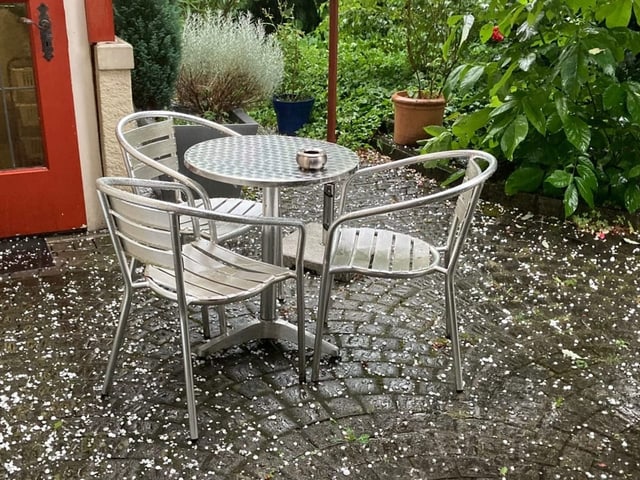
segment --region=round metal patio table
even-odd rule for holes
[[[345,147],[325,141],[300,137],[276,135],[248,135],[244,136],[230,136],[204,141],[189,148],[185,153],[184,159],[186,167],[193,172],[207,178],[225,183],[263,188],[263,212],[265,216],[275,217],[279,216],[280,187],[305,186],[319,184],[332,184],[348,177],[358,168],[359,159],[356,153]],[[290,330],[293,326],[287,322],[280,322],[276,317],[276,293],[274,288],[262,293],[260,313],[263,325],[254,328],[256,336],[263,338],[283,338],[295,342],[295,337]],[[264,227],[262,237],[262,259],[267,262],[277,264],[282,261],[282,240],[280,227]],[[307,171],[300,169],[296,161],[297,152],[304,149],[322,149],[327,155],[327,162],[321,170]],[[332,212],[325,212],[325,219],[333,213],[332,198],[328,205]],[[323,344],[323,350],[335,351],[335,346]]]

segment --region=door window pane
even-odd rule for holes
[[[0,3],[0,166],[2,170],[45,165],[42,144],[39,110],[31,52],[29,30],[34,27],[19,20],[27,16],[24,2]]]

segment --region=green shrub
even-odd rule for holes
[[[392,114],[391,95],[399,85],[405,85],[411,81],[412,75],[403,52],[404,46],[401,36],[392,32],[399,31],[396,21],[400,16],[389,6],[384,20],[380,18],[381,6],[363,6],[356,0],[343,0],[340,5],[341,25],[338,65],[337,142],[352,148],[367,145]],[[316,30],[305,35],[298,44],[301,57],[300,82],[315,99],[311,122],[298,131],[298,135],[319,138],[327,138],[328,21],[326,16]],[[261,124],[269,128],[275,126],[275,118],[270,105],[265,104],[250,112]],[[389,3],[400,8],[401,2],[395,0]]]
[[[135,65],[131,76],[133,101],[136,108],[142,110],[164,108],[169,107],[173,98],[180,58],[180,38],[181,40],[179,13],[173,1],[169,0],[113,0],[116,34],[132,45]]]
[[[426,143],[425,151],[471,147],[487,150],[513,163],[514,168],[504,185],[508,195],[521,191],[538,192],[563,198],[566,216],[575,212],[581,202],[591,208],[601,205],[617,205],[633,212],[640,209],[640,104],[640,84],[634,78],[634,65],[625,60],[635,58],[640,51],[640,34],[632,28],[632,11],[638,13],[635,1],[613,2],[608,0],[536,0],[525,2],[510,0],[491,0],[479,36],[485,47],[475,49],[476,58],[454,71],[447,88],[458,95],[460,112],[452,116],[449,128],[428,128],[436,137]]]
[[[313,31],[317,26],[320,20],[318,9],[316,3],[321,3],[320,1],[312,0],[239,0],[242,4],[242,8],[249,12],[256,18],[263,20],[268,26],[271,22],[274,26],[280,24],[283,20],[281,14],[285,10],[291,9],[298,25],[304,33]],[[273,31],[268,28],[268,32]]]
[[[178,7],[180,8],[182,18],[186,18],[190,14],[203,14],[207,11],[212,10],[216,10],[221,11],[224,15],[230,14],[238,10],[243,6],[244,2],[243,0],[177,0]]]

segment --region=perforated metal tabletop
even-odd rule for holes
[[[299,137],[275,135],[248,135],[223,137],[199,143],[189,148],[185,154],[185,165],[192,171],[204,177],[231,184],[262,187],[274,187],[297,186],[334,182],[344,179],[357,169],[359,161],[356,153],[342,146],[324,141]],[[297,152],[303,149],[323,149],[327,155],[327,162],[322,170],[306,171],[300,169],[296,161]]]

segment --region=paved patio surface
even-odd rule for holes
[[[463,393],[455,393],[449,345],[444,337],[442,283],[439,276],[408,282],[391,282],[360,278],[338,285],[326,337],[341,346],[342,358],[336,362],[323,361],[321,382],[298,386],[293,346],[272,341],[252,342],[195,362],[200,442],[189,443],[175,307],[149,296],[136,297],[129,337],[122,352],[112,396],[102,401],[99,393],[118,310],[122,284],[109,239],[104,232],[48,237],[56,266],[4,276],[0,282],[0,410],[0,478],[17,479],[397,479],[640,479],[640,275],[639,235],[628,230],[597,235],[566,223],[482,202],[459,269],[458,293],[467,387]],[[320,190],[286,191],[282,203],[287,213],[311,220],[319,218]],[[414,172],[376,183],[377,195],[362,194],[362,202],[380,195],[404,195],[417,186]],[[307,275],[307,328],[314,327],[319,278]],[[235,322],[258,314],[258,304],[250,301],[228,309]],[[443,214],[435,210],[425,217],[411,219],[417,228],[427,228]],[[258,249],[251,236],[236,245],[250,254]],[[194,312],[193,343],[202,341]],[[293,305],[285,302],[279,311],[286,317]]]

